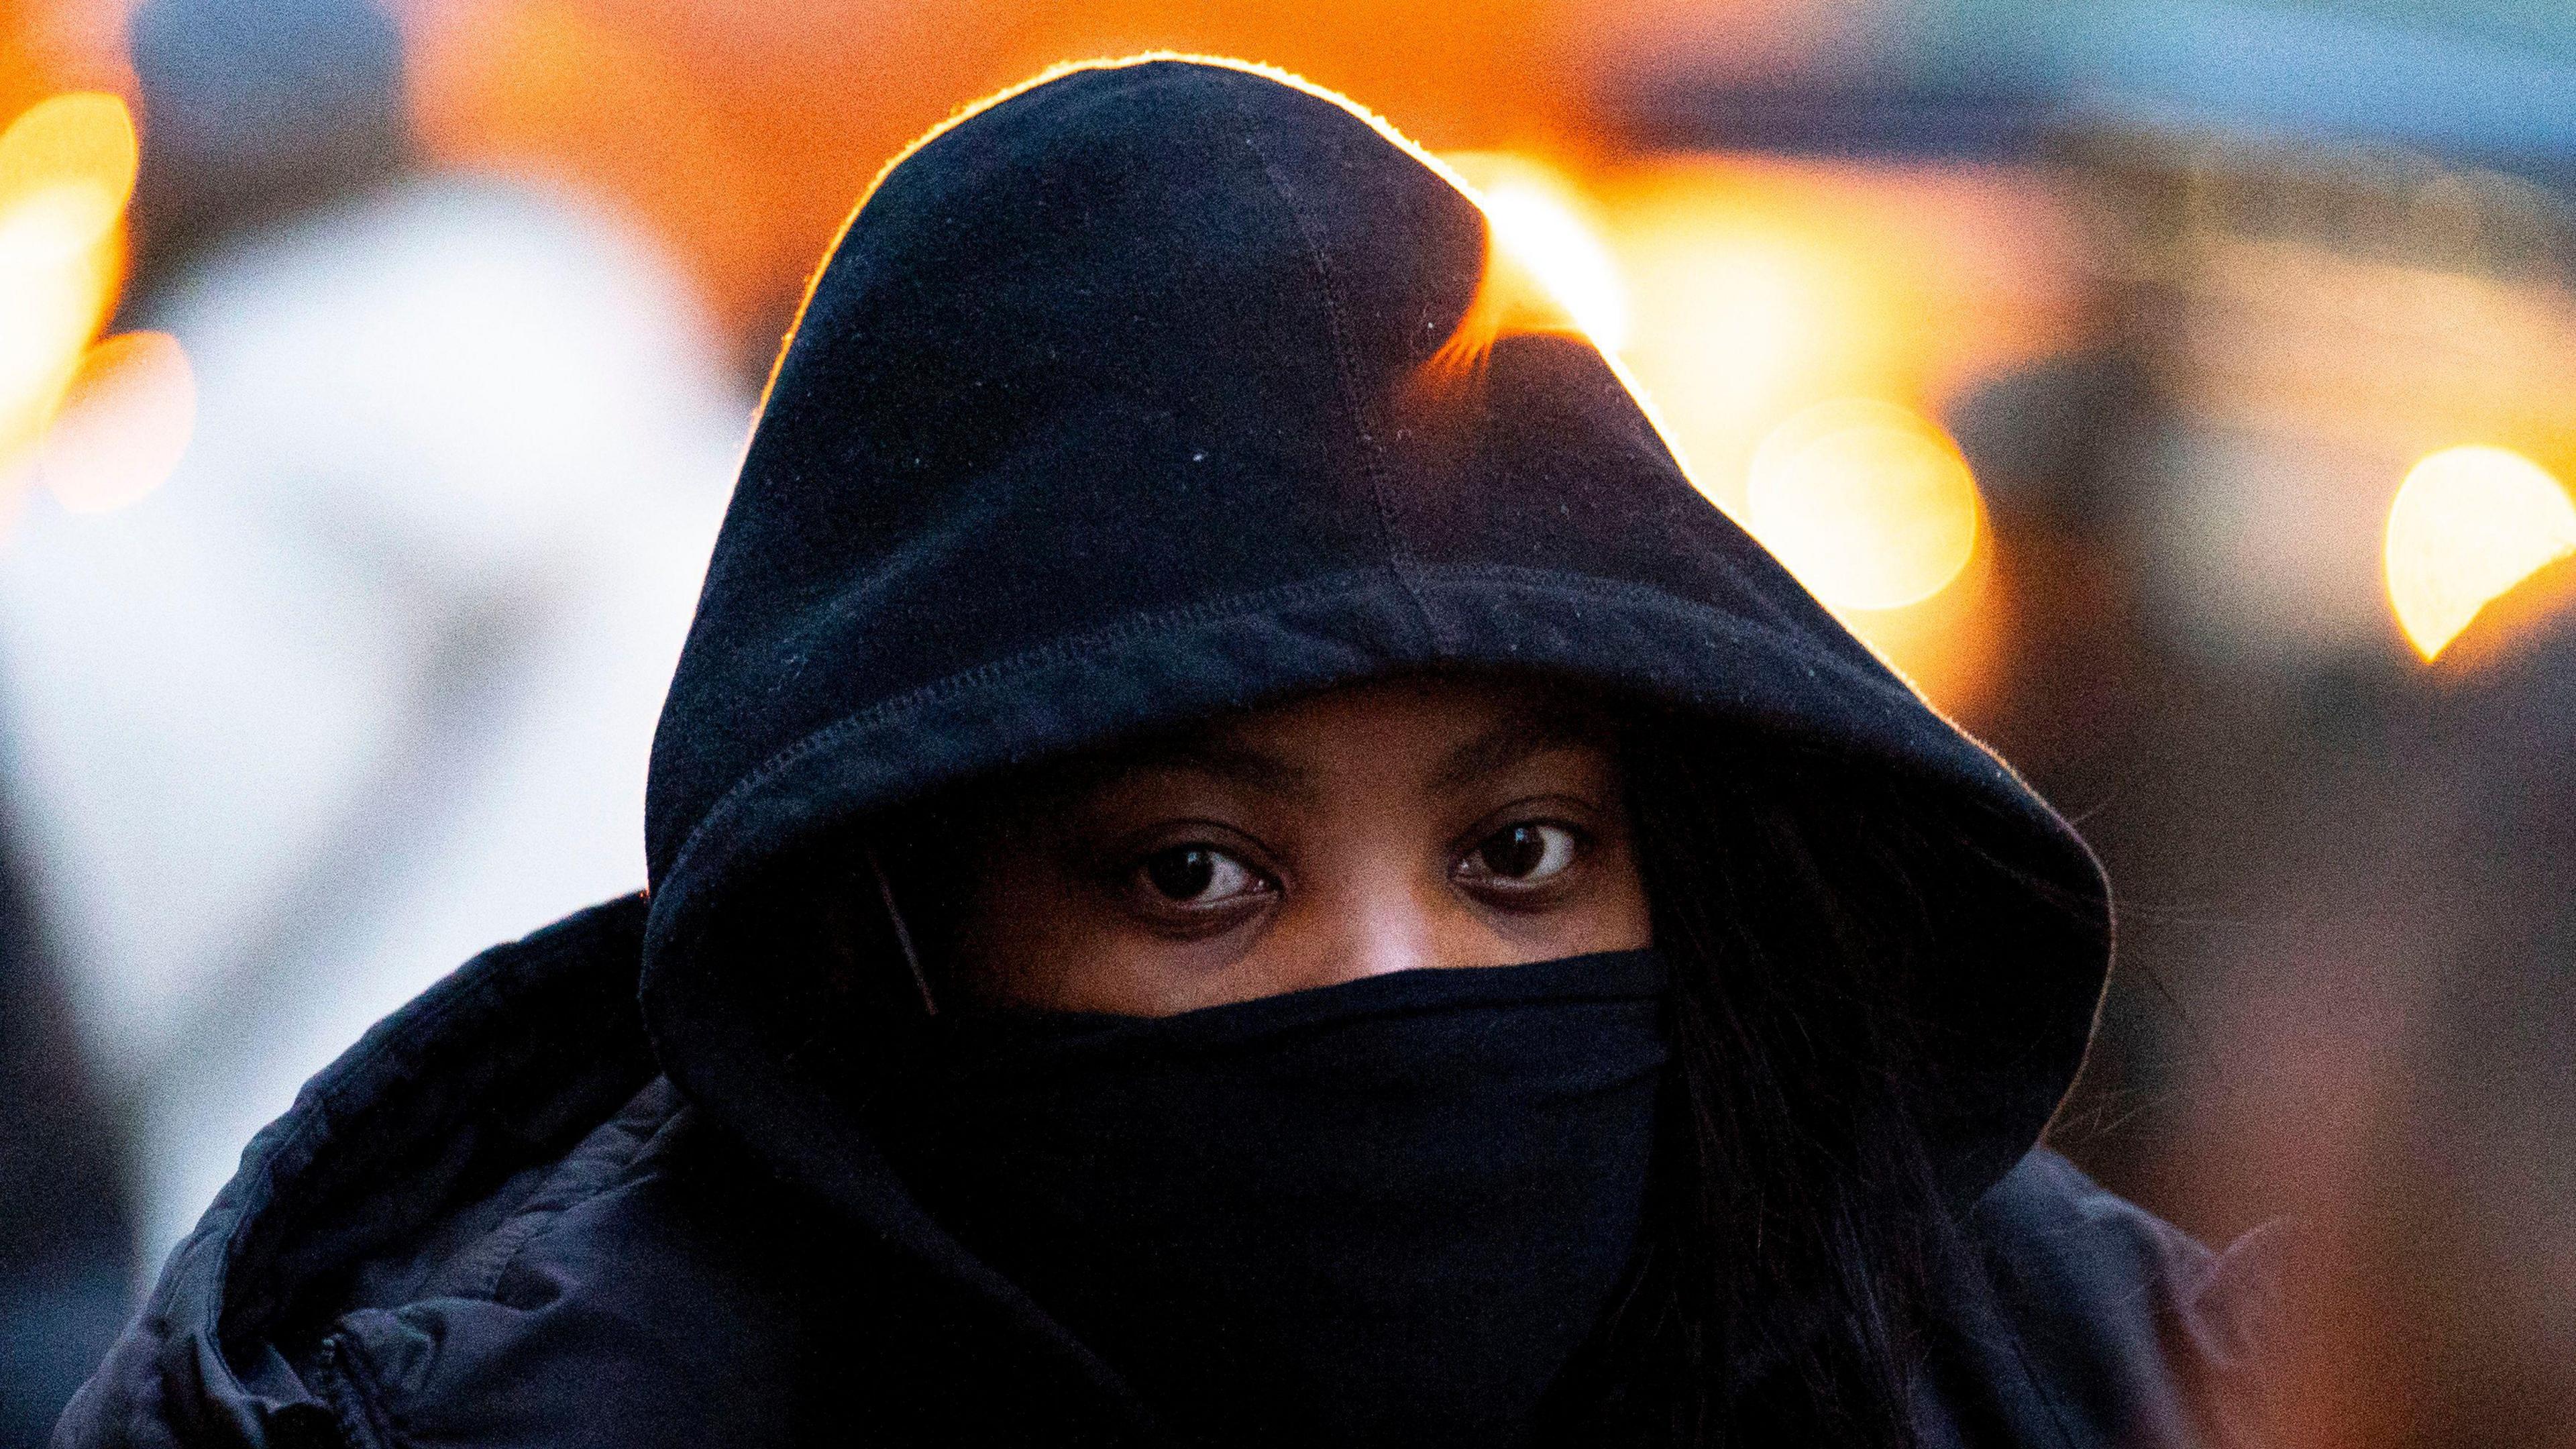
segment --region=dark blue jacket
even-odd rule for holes
[[[963,1250],[909,1193],[832,1091],[913,1008],[882,919],[829,927],[880,958],[858,973],[817,971],[826,931],[814,903],[863,899],[841,847],[877,811],[970,776],[1325,686],[1433,666],[1525,670],[1651,699],[1722,732],[1767,732],[1903,782],[1945,821],[1906,866],[1926,898],[1911,1011],[1946,1047],[1909,1088],[1955,1203],[1992,1263],[1993,1294],[1964,1294],[1924,1406],[1936,1443],[2087,1445],[2223,1442],[2261,1306],[2261,1281],[2102,1192],[2034,1143],[2080,1064],[2109,958],[2108,891],[2084,845],[2009,769],[1938,717],[1691,485],[1614,366],[1576,335],[1498,327],[1483,212],[1426,159],[1346,103],[1245,67],[1165,60],[1077,70],[979,109],[937,132],[881,178],[819,275],[765,403],[656,741],[646,824],[651,889],[485,955],[377,1029],[264,1134],[63,1426],[62,1445],[1152,1444],[1151,1409],[1023,1291]]]

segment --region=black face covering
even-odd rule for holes
[[[1220,1444],[1507,1445],[1527,1439],[1547,1387],[1600,1319],[1637,1246],[1663,1041],[1658,1018],[1664,968],[1650,952],[1624,952],[1510,967],[1413,971],[1157,1019],[1012,1013],[941,1021],[925,1066],[873,1102],[869,1115],[888,1152],[935,1215],[1095,1349],[1187,1440]]]

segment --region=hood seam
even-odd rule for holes
[[[1253,154],[1275,197],[1288,212],[1315,278],[1317,299],[1323,311],[1335,363],[1337,383],[1369,482],[1390,574],[1414,607],[1417,624],[1437,648],[1438,628],[1411,575],[1412,560],[1396,521],[1383,451],[1367,419],[1348,342],[1339,287],[1324,250],[1289,182],[1260,140],[1258,121],[1246,110],[1239,95],[1229,93],[1229,104],[1244,127],[1244,143]]]

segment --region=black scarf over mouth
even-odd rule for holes
[[[936,1217],[1116,1368],[1184,1440],[1214,1444],[1505,1445],[1528,1438],[1548,1387],[1601,1318],[1637,1247],[1665,1042],[1659,1018],[1664,966],[1641,950],[1495,968],[1410,971],[1156,1019],[1013,1012],[941,1019],[921,1063],[869,1104],[870,1123],[893,1162]]]

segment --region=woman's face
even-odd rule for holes
[[[1058,1010],[1158,1016],[1408,969],[1507,965],[1649,944],[1648,908],[1625,817],[1616,761],[1597,729],[1547,691],[1495,682],[1420,679],[1355,686],[1261,711],[1042,790],[986,835],[954,957],[968,990],[986,1002]]]

